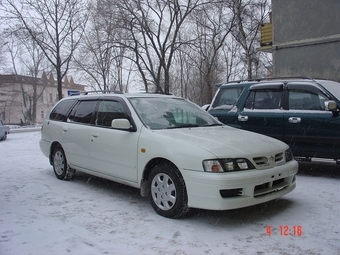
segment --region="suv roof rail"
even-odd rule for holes
[[[123,94],[123,92],[116,90],[96,90],[92,91],[87,91],[83,94],[85,95],[92,94],[100,94],[100,93],[104,94],[108,94],[112,93],[117,94]]]
[[[219,87],[224,84],[233,83],[239,83],[249,81],[247,82],[251,81],[258,82],[266,80],[271,80],[288,79],[303,79],[314,80],[313,78],[300,76],[288,76],[286,77],[273,77],[261,78],[257,78],[241,80],[229,81],[226,83],[219,83],[214,85],[217,87]]]

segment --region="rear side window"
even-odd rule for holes
[[[293,90],[289,91],[289,107],[290,109],[301,110],[324,110],[324,103],[327,99],[325,96],[316,94],[311,92],[298,90]]]
[[[93,100],[89,101],[79,101],[77,105],[73,108],[69,116],[68,121],[69,122],[77,122],[86,124],[90,124],[92,120],[93,113],[97,103],[97,101]]]
[[[66,101],[62,101],[57,104],[50,114],[50,120],[62,121],[66,121],[67,115],[70,109],[75,102],[77,100],[64,100]]]

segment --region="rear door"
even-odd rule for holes
[[[79,100],[77,104],[73,108],[70,113],[66,121],[62,125],[62,144],[66,153],[67,160],[71,165],[87,169],[89,168],[89,158],[88,151],[90,132],[90,126],[93,125],[93,121],[94,111],[97,103],[97,99],[88,99],[84,100]]]
[[[250,87],[248,96],[243,106],[238,113],[237,119],[239,127],[243,129],[259,133],[273,137],[282,140],[283,138],[283,112],[281,105],[283,93],[283,83],[274,83],[270,84],[263,84],[253,85]]]
[[[293,82],[287,84],[287,102],[289,110],[284,112],[284,141],[290,145],[295,155],[307,157],[320,157],[339,158],[340,152],[340,116],[334,116],[332,112],[325,110],[325,101],[330,100],[326,94],[313,84],[310,84]]]

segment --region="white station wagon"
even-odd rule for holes
[[[169,95],[145,94],[116,94],[91,94],[67,97],[59,101],[49,114],[43,124],[40,147],[44,155],[48,157],[57,178],[67,180],[73,177],[76,170],[141,189],[141,196],[148,196],[152,206],[157,213],[165,217],[176,218],[185,215],[192,208],[223,210],[239,208],[254,205],[278,198],[295,189],[298,164],[294,159],[290,149],[285,143],[262,135],[229,127],[221,123],[198,106],[182,98]]]

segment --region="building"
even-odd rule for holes
[[[48,77],[44,72],[41,77],[36,79],[32,77],[12,74],[8,75],[0,75],[0,118],[7,124],[16,124],[33,122],[32,121],[34,113],[34,103],[36,106],[36,112],[35,114],[36,118],[35,123],[42,123],[44,118],[51,108],[58,100],[57,83],[52,74]],[[75,84],[72,78],[65,77],[63,81],[63,85],[62,89],[63,97],[83,92],[85,89],[85,85]]]
[[[279,77],[296,76],[305,77],[331,79],[340,82],[340,0],[326,0],[322,1],[318,0],[301,1],[291,0],[271,0],[272,4],[272,8],[271,19],[269,23],[263,25],[261,31],[261,46],[258,50],[272,53],[273,59],[273,77]]]

